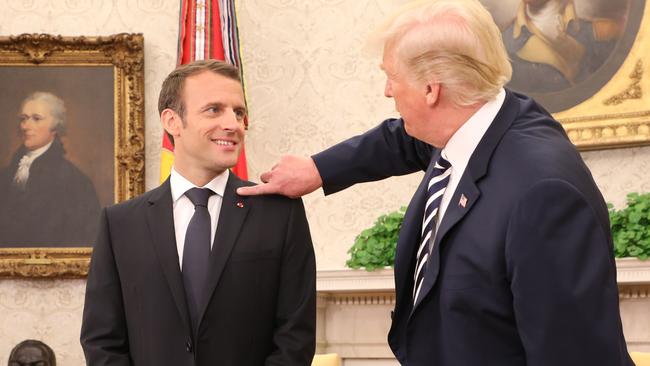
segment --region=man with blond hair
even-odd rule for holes
[[[387,77],[385,95],[393,99],[402,118],[386,120],[372,130],[338,144],[310,158],[284,157],[273,170],[262,175],[263,185],[238,190],[240,194],[280,193],[296,197],[322,187],[327,195],[356,184],[425,170],[425,175],[407,209],[398,240],[395,261],[396,302],[388,341],[400,364],[411,366],[514,366],[633,365],[627,353],[620,320],[615,266],[606,205],[589,171],[559,123],[529,97],[503,89],[512,72],[499,31],[492,18],[477,0],[435,0],[410,3],[382,27],[383,60],[382,67]]]

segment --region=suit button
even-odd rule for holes
[[[186,350],[189,354],[190,353],[194,350],[193,349],[191,340],[188,340],[186,343]]]

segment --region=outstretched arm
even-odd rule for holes
[[[388,177],[407,174],[426,169],[434,151],[433,147],[408,135],[402,119],[387,119],[376,127],[361,135],[353,137],[329,148],[309,158],[292,156],[286,156],[270,171],[262,174],[261,178],[264,183],[257,186],[239,188],[238,193],[242,195],[251,195],[276,193],[294,197],[298,197],[312,192],[322,186],[326,194],[335,193],[357,183],[380,180]]]

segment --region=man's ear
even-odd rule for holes
[[[165,131],[174,137],[176,137],[179,135],[182,128],[182,121],[180,117],[176,112],[171,109],[167,108],[162,111],[161,116],[162,125]]]
[[[440,84],[432,81],[431,81],[426,84],[426,92],[425,96],[427,105],[431,107],[435,106],[438,102],[440,97]]]

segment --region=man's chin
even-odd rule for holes
[[[230,161],[224,162],[224,161],[217,163],[213,166],[213,170],[218,172],[222,172],[226,170],[231,170],[236,166],[237,160],[233,160],[235,161]]]

